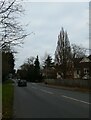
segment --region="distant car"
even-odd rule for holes
[[[27,81],[25,80],[18,80],[18,86],[27,86]]]

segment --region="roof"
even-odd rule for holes
[[[91,61],[88,57],[84,57],[80,62],[81,63],[86,63],[89,62],[87,63],[91,62]]]
[[[82,59],[83,58],[75,58],[74,61],[74,67],[78,67],[80,62]]]
[[[90,55],[88,57],[91,61],[91,55]]]
[[[74,66],[75,68],[79,68],[84,65],[84,66],[88,66],[89,64],[90,62],[91,64],[91,58],[90,60],[91,56],[90,54],[90,56],[82,58],[75,58],[74,61]]]

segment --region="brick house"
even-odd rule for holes
[[[91,54],[90,56],[82,58],[75,58],[74,61],[74,79],[89,79],[91,76]]]

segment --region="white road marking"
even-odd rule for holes
[[[91,103],[81,100],[80,100],[70,97],[63,95],[62,96],[62,97],[67,98],[73,100],[80,102],[87,104],[91,104]]]
[[[40,89],[42,91],[46,93],[52,94],[54,93],[46,90]]]
[[[62,97],[70,99],[76,101],[81,102],[87,104],[91,104],[91,103],[81,100],[70,97],[69,96],[61,95]],[[46,93],[53,94],[55,93],[42,89],[39,89],[42,91]],[[32,87],[32,88],[37,89],[37,87],[33,86]],[[36,83],[31,83],[34,84]]]
[[[36,85],[36,83],[32,83],[30,84]]]

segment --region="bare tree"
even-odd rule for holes
[[[51,55],[49,53],[45,52],[43,56],[41,56],[41,67],[45,66],[44,65],[45,60],[47,59],[48,55]]]
[[[63,75],[64,75],[64,79],[66,77],[67,69],[67,64],[70,62],[72,53],[71,52],[71,48],[70,43],[67,32],[63,30],[65,29],[62,28],[59,35],[58,34],[58,38],[57,47],[55,53],[55,64],[59,66],[61,66]]]
[[[86,49],[78,45],[74,44],[72,44],[72,51],[73,59],[76,58],[80,58],[86,56]]]
[[[23,11],[22,5],[18,4],[20,3],[16,1],[18,0],[0,0],[0,50],[4,50],[6,47],[7,46],[13,46],[18,45],[22,43],[23,43],[23,39],[28,35],[26,34],[25,33],[25,32],[22,26],[19,22],[18,20],[19,14],[23,13],[24,9]]]
[[[33,65],[34,63],[35,57],[31,56],[31,57],[27,59],[27,62],[29,65]]]

